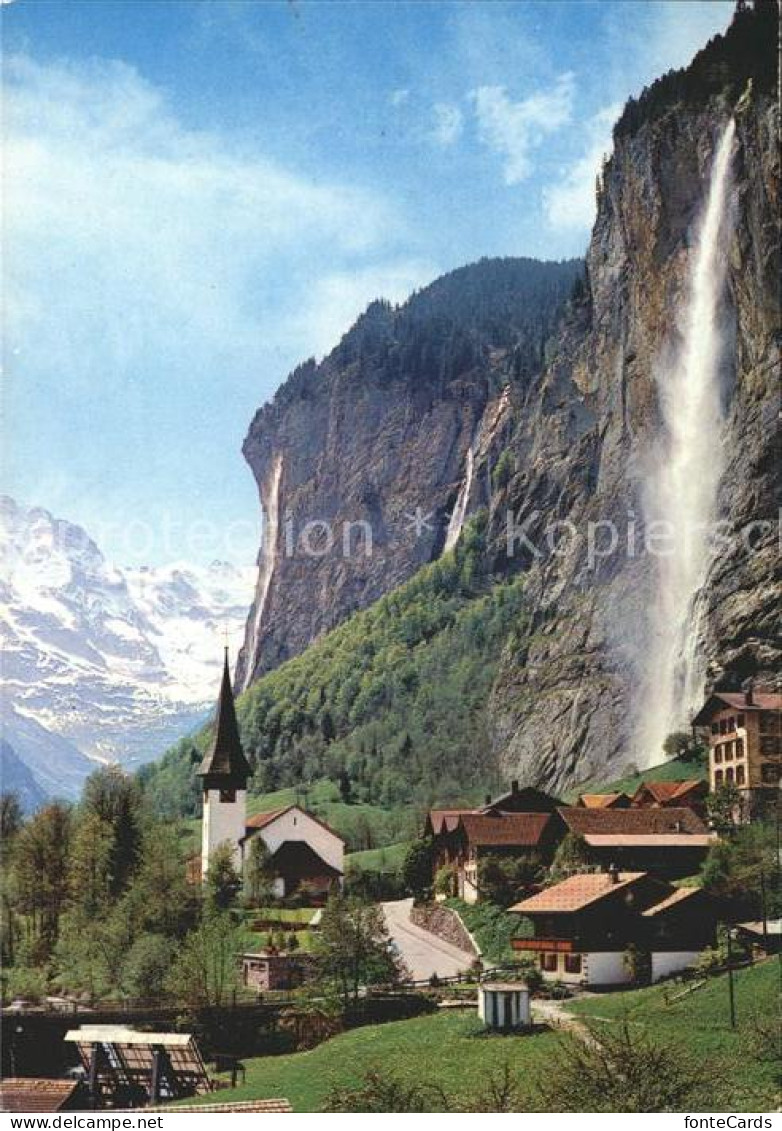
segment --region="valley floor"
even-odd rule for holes
[[[296,1112],[321,1111],[332,1089],[361,1086],[366,1073],[374,1069],[413,1085],[435,1085],[450,1097],[455,1108],[461,1098],[472,1104],[485,1093],[490,1081],[507,1063],[518,1086],[519,1106],[536,1110],[536,1082],[548,1068],[560,1038],[556,1032],[545,1028],[524,1036],[486,1036],[474,1011],[441,1010],[433,1015],[348,1031],[307,1052],[247,1060],[247,1083],[236,1089],[219,1093],[220,1102],[287,1096]],[[678,1001],[670,1001],[678,989],[660,986],[636,991],[586,996],[565,1004],[564,1009],[577,1018],[593,1018],[597,1024],[613,1024],[627,1017],[632,1026],[642,1026],[652,1036],[680,1045],[684,1054],[704,1060],[704,1111],[770,1111],[779,1107],[779,1065],[758,1040],[758,1027],[771,1028],[778,1020],[779,963],[772,959],[736,973],[737,1030],[729,1027],[727,976],[716,977]]]

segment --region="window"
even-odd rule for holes
[[[735,717],[730,717],[728,720],[728,732],[734,732],[736,728],[736,724]]]
[[[727,733],[727,721],[725,718],[721,718],[719,724],[720,735]]]
[[[724,775],[722,770],[717,770],[715,773],[715,786],[718,787],[722,786],[723,782]]]
[[[745,728],[745,715],[740,713],[737,717],[737,728]]]
[[[582,954],[566,954],[564,962],[565,972],[571,974],[580,974],[582,971]]]
[[[775,784],[780,780],[781,772],[780,766],[773,763],[765,763],[761,765],[761,778],[764,783],[769,784]]]
[[[232,788],[228,789],[220,789],[220,802],[235,802],[236,798],[236,790]]]
[[[734,771],[733,767],[729,767],[725,772],[725,776],[726,784],[734,784]]]
[[[769,757],[778,757],[780,752],[780,739],[772,735],[760,735],[760,752],[762,756]]]
[[[557,954],[554,952],[542,952],[540,956],[540,961],[541,969],[546,972],[556,972],[558,967],[557,960]]]
[[[742,738],[738,738],[735,743],[736,757],[739,758],[743,757],[744,753],[744,741]]]
[[[736,767],[736,786],[742,786],[746,784],[746,778],[745,769],[744,765],[740,765]]]
[[[714,759],[715,763],[721,763],[723,760],[723,750],[721,745],[714,746]]]
[[[711,724],[711,734],[715,735],[719,734],[719,725],[716,721]]]
[[[724,746],[724,752],[725,760],[729,761],[733,759],[734,746],[733,742],[727,742]]]

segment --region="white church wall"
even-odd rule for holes
[[[207,874],[209,858],[218,846],[225,842],[230,843],[233,852],[234,864],[239,869],[242,865],[239,841],[245,835],[246,813],[246,790],[235,790],[235,801],[220,801],[220,789],[209,789],[205,795],[202,823],[202,877]]]
[[[305,841],[327,863],[340,872],[344,872],[344,844],[341,839],[298,807],[294,806],[259,832],[272,854],[286,841]]]

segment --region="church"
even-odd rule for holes
[[[261,836],[270,854],[275,876],[274,893],[282,899],[304,890],[315,899],[324,898],[334,885],[342,886],[344,874],[344,840],[325,823],[295,804],[247,817],[247,784],[252,772],[242,747],[236,714],[226,648],[223,674],[214,727],[214,735],[196,774],[201,778],[203,801],[201,868],[202,879],[206,876],[211,856],[220,845],[230,844],[237,870],[243,872],[251,840]]]

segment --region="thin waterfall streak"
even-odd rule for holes
[[[659,760],[666,735],[686,723],[688,714],[703,691],[704,675],[699,649],[705,613],[702,596],[713,554],[709,531],[716,515],[717,494],[723,467],[721,434],[723,418],[720,377],[724,340],[720,316],[725,285],[730,216],[731,165],[736,123],[731,119],[724,131],[714,155],[708,191],[691,257],[681,347],[675,364],[657,377],[665,433],[647,472],[643,495],[646,522],[665,522],[672,533],[671,554],[654,558],[655,585],[649,646],[642,685],[635,755],[642,766]]]

